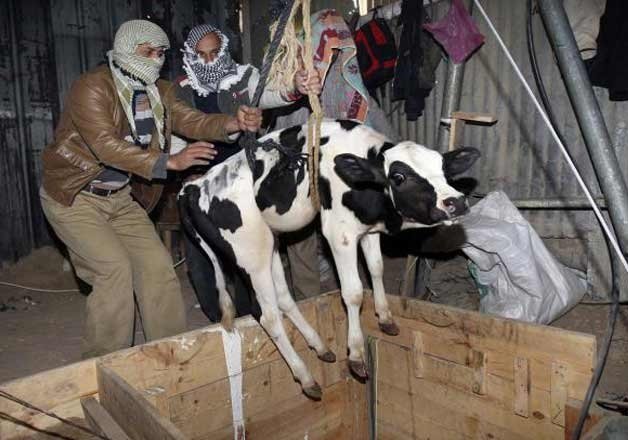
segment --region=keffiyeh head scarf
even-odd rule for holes
[[[163,56],[157,59],[140,56],[135,53],[138,45],[148,43],[155,48],[163,47],[170,48],[168,37],[158,25],[146,20],[131,20],[122,24],[116,33],[114,40],[114,48],[107,53],[109,63],[117,93],[130,126],[133,137],[137,143],[139,142],[132,107],[133,94],[135,90],[145,90],[149,99],[156,128],[158,133],[159,145],[162,151],[165,147],[164,122],[165,112],[156,83],[161,69],[165,60]]]
[[[208,24],[204,24],[195,27],[191,30],[184,44],[183,53],[183,67],[186,73],[192,88],[201,96],[205,96],[217,90],[220,80],[230,73],[234,72],[236,68],[236,64],[231,57],[228,46],[229,40],[227,36],[218,29]],[[200,40],[211,33],[216,33],[221,41],[221,45],[219,53],[214,61],[207,63],[196,52],[196,47]]]

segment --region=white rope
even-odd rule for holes
[[[552,136],[558,145],[564,157],[585,194],[593,210],[610,242],[626,271],[628,274],[628,264],[614,235],[610,228],[606,222],[591,193],[570,157],[566,148],[558,136],[547,115],[535,96],[523,75],[487,14],[478,0],[474,0],[475,4],[500,45],[509,61],[520,79],[535,105],[543,120],[549,129]]]
[[[13,287],[33,291],[51,293],[60,293],[79,292],[79,289],[49,289],[33,287],[8,282],[0,281],[0,285],[8,286],[9,287]],[[184,258],[173,265],[173,268],[176,268],[187,260]]]
[[[27,290],[41,292],[56,293],[79,292],[79,289],[48,289],[32,287],[6,282],[0,281],[0,285],[8,286],[9,287],[14,287]]]

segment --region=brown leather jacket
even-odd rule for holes
[[[134,196],[148,212],[157,204],[162,190],[162,184],[150,181],[155,164],[161,152],[157,135],[153,135],[149,148],[143,149],[123,139],[130,134],[130,128],[116,91],[111,72],[108,66],[101,66],[84,74],[75,81],[70,90],[52,143],[45,148],[42,155],[43,169],[42,185],[49,196],[63,205],[70,206],[78,192],[99,174],[105,164],[129,172],[133,175],[132,184]],[[157,85],[165,110],[165,128],[166,146],[170,145],[172,131],[191,139],[229,142],[225,128],[229,116],[221,114],[205,114],[191,108],[177,98],[175,85],[167,81],[158,80]]]

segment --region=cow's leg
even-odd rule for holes
[[[309,346],[315,350],[319,358],[326,362],[335,362],[336,358],[335,354],[325,345],[316,331],[307,321],[301,313],[291,294],[286,281],[284,270],[279,253],[276,249],[273,253],[272,270],[272,275],[278,299],[278,305],[280,309],[291,321],[296,326],[307,342]]]
[[[357,262],[357,247],[358,236],[347,232],[345,228],[339,228],[330,221],[322,221],[323,232],[329,243],[331,248],[339,277],[342,297],[347,309],[348,321],[348,331],[349,367],[356,375],[362,378],[368,377],[365,361],[364,346],[364,339],[359,316],[363,298],[363,287],[359,276]]]
[[[300,382],[304,393],[309,397],[317,400],[321,398],[322,392],[321,387],[316,383],[305,364],[292,345],[283,326],[282,317],[279,307],[270,268],[266,270],[251,274],[251,279],[262,314],[260,318],[260,323],[265,330],[270,336],[290,368],[296,380]]]
[[[383,281],[383,261],[381,251],[379,234],[366,234],[361,238],[360,242],[367,264],[370,274],[373,286],[373,295],[376,314],[377,314],[380,328],[384,333],[391,335],[399,335],[399,329],[393,320],[386,297]]]
[[[211,248],[205,242],[201,237],[197,235],[197,238],[200,242],[201,248],[208,256],[214,268],[216,284],[216,287],[219,293],[219,304],[221,309],[222,315],[221,323],[226,330],[231,331],[236,314],[235,308],[231,298],[226,287],[226,282],[220,262]]]

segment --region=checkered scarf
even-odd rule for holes
[[[114,48],[107,53],[109,64],[118,96],[130,126],[135,144],[139,143],[132,106],[134,90],[145,90],[148,96],[155,125],[157,130],[160,149],[164,149],[166,144],[164,130],[165,110],[159,92],[155,83],[158,78],[164,59],[155,60],[135,55],[135,51],[138,45],[144,43],[149,43],[154,47],[169,47],[169,42],[167,36],[159,26],[146,20],[131,20],[122,24],[116,34],[114,41]]]
[[[235,72],[237,66],[231,57],[228,47],[229,38],[218,29],[208,24],[204,24],[195,27],[190,32],[182,50],[183,56],[183,67],[187,75],[191,87],[201,96],[206,96],[210,93],[217,91],[220,80],[228,74]],[[220,50],[218,56],[214,61],[207,63],[196,53],[195,49],[199,41],[207,35],[214,32],[219,36],[221,43]]]

